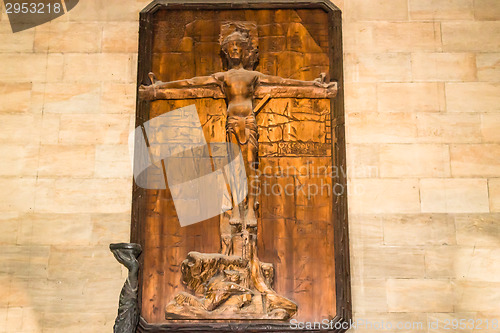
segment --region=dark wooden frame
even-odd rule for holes
[[[153,23],[153,17],[155,12],[161,9],[198,9],[202,10],[241,9],[321,9],[327,12],[329,24],[329,41],[330,77],[332,81],[338,81],[338,96],[331,102],[331,106],[334,111],[332,119],[332,129],[335,133],[335,141],[332,145],[332,156],[335,162],[335,167],[346,169],[346,155],[344,109],[343,57],[342,42],[342,24],[341,11],[328,0],[289,1],[283,0],[247,0],[243,1],[215,0],[155,0],[140,13],[140,31],[137,86],[150,83],[148,75],[152,65]],[[348,227],[347,210],[347,191],[346,180],[342,172],[337,172],[338,176],[333,179],[334,183],[341,184],[345,190],[342,194],[336,197],[333,207],[335,260],[336,302],[337,313],[334,319],[337,328],[330,332],[345,332],[352,318]],[[142,317],[136,332],[207,332],[211,331],[230,332],[294,332],[299,331],[291,329],[289,323],[274,323],[256,321],[232,323],[222,322],[173,323],[158,325],[148,324]],[[145,221],[146,207],[146,201],[145,190],[137,186],[134,181],[133,190],[131,234],[131,242],[135,243],[144,244],[144,239],[140,225],[141,221]],[[140,126],[149,119],[149,108],[148,103],[137,100],[136,127]],[[138,281],[142,285],[142,274]],[[318,330],[308,330],[313,333]]]

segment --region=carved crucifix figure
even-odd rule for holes
[[[266,298],[268,308],[278,312],[278,318],[287,318],[296,312],[296,304],[278,295],[269,287],[271,283],[264,278],[265,264],[258,262],[256,250],[256,229],[257,225],[256,212],[257,189],[251,182],[255,179],[258,163],[258,128],[255,116],[268,98],[334,98],[337,93],[337,83],[325,83],[325,74],[313,81],[296,80],[264,74],[255,70],[258,62],[257,31],[255,23],[245,22],[229,22],[222,25],[220,40],[222,61],[228,71],[182,80],[167,82],[156,81],[154,74],[149,74],[153,84],[139,87],[139,97],[144,100],[202,98],[224,98],[227,105],[226,140],[238,146],[243,154],[248,182],[247,201],[242,203],[235,202],[234,196],[230,224],[237,227],[244,241],[239,244],[243,259],[248,261],[246,265],[249,283],[244,284],[246,288],[255,289]],[[183,294],[182,297],[175,297],[179,304],[201,304],[206,301],[194,300]],[[189,270],[193,262],[187,262],[182,264]],[[233,263],[225,265],[232,268],[241,267]],[[224,251],[224,244],[222,253],[227,255],[236,251]],[[256,106],[257,99],[263,100]],[[189,285],[191,281],[183,281]],[[243,270],[242,275],[247,274]],[[208,287],[210,282],[206,281]]]
[[[304,81],[284,78],[264,74],[254,70],[258,61],[258,49],[255,44],[255,38],[250,37],[249,23],[230,22],[222,26],[222,32],[234,30],[226,36],[222,33],[220,41],[223,60],[229,70],[207,76],[195,77],[190,79],[167,82],[156,81],[152,75],[153,84],[148,86],[140,86],[140,98],[147,100],[193,98],[202,97],[225,98],[227,107],[226,137],[227,141],[238,145],[243,153],[245,164],[245,169],[248,179],[252,180],[256,175],[258,159],[258,131],[254,107],[256,98],[292,97],[299,98],[334,98],[337,92],[337,83],[325,83],[323,77],[313,81]],[[248,182],[248,195],[246,204],[236,204],[232,211],[231,224],[252,227],[257,225],[256,214],[256,196],[257,188]]]

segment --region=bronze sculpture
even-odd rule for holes
[[[239,204],[234,201],[233,209],[227,214],[221,214],[221,254],[203,254],[192,251],[181,265],[183,281],[196,296],[180,292],[166,308],[166,319],[183,319],[196,317],[202,319],[287,319],[297,312],[297,305],[286,298],[276,294],[272,288],[272,277],[274,273],[272,265],[260,262],[257,256],[256,236],[257,222],[256,213],[258,206],[256,199],[256,189],[250,180],[248,184],[248,193],[247,200]],[[226,141],[239,146],[244,156],[247,177],[251,180],[255,178],[258,165],[258,137],[256,115],[269,98],[289,97],[296,98],[333,98],[337,94],[337,83],[326,83],[324,75],[313,81],[294,80],[268,75],[255,71],[258,62],[257,29],[255,23],[245,22],[227,22],[222,25],[220,39],[222,60],[228,71],[190,79],[167,82],[156,81],[154,74],[150,74],[152,85],[139,87],[139,97],[144,100],[201,98],[225,98],[227,106]],[[262,99],[256,106],[256,99]]]
[[[115,321],[114,330],[115,333],[131,333],[135,332],[139,319],[138,296],[138,280],[139,262],[136,260],[142,251],[140,244],[128,243],[118,243],[116,244],[110,244],[110,249],[117,260],[129,270],[128,276],[120,294],[118,314]]]

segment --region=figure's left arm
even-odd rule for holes
[[[307,98],[334,98],[337,94],[337,82],[331,82],[329,83],[325,82],[325,76],[324,74],[318,79],[311,81],[307,81],[291,79],[259,73],[257,88],[255,94],[258,99],[268,94],[272,97],[284,97]]]

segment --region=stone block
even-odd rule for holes
[[[406,179],[351,179],[348,184],[349,206],[350,211],[354,214],[383,213],[416,213],[420,211],[420,204],[418,180]]]
[[[18,238],[17,240],[18,244],[34,246],[41,245],[70,245],[74,246],[83,245],[88,245],[90,242],[92,225],[89,214],[27,214],[20,219],[19,224]]]
[[[406,144],[389,144],[380,146],[380,176],[385,178],[432,177],[445,177],[450,176],[450,166],[449,162],[450,158],[448,145]]]
[[[112,53],[116,52],[121,53],[134,53],[138,51],[138,36],[139,26],[138,22],[133,21],[131,22],[108,22],[103,25],[102,52],[108,53]]]
[[[353,258],[352,263],[353,275],[362,275],[371,278],[424,278],[425,273],[424,252],[423,250],[406,246],[402,247],[391,246],[389,247],[381,246],[373,247],[372,246],[355,249],[358,255]]]
[[[471,144],[467,145],[450,145],[450,152],[451,172],[454,177],[500,177],[500,145],[496,144]]]
[[[41,145],[39,152],[39,162],[37,170],[40,177],[53,176],[91,177],[94,173],[95,147],[88,145],[84,146],[68,145]]]
[[[456,244],[455,228],[454,219],[448,215],[442,214],[416,214],[414,215],[385,215],[381,218],[383,222],[384,240],[384,245],[397,245],[401,246],[406,245],[420,246],[427,245],[451,245]]]
[[[445,103],[444,84],[438,83],[381,83],[377,85],[378,112],[410,112],[443,111],[445,108]]]
[[[498,302],[500,298],[500,283],[496,282],[470,281],[458,281],[454,287],[455,309],[456,312],[465,311],[470,311],[475,312],[480,311],[488,313],[498,313]]]
[[[2,144],[0,147],[0,176],[37,176],[38,159],[39,147],[36,145],[3,144]]]
[[[61,116],[59,138],[59,142],[63,144],[127,144],[129,132],[129,118],[118,114],[102,114],[89,116],[85,114],[66,114]]]
[[[388,310],[391,312],[453,312],[454,307],[453,296],[453,287],[451,282],[447,280],[404,279],[389,279],[387,282],[387,290]]]
[[[433,20],[437,21],[442,20],[470,20],[474,18],[474,10],[473,6],[474,2],[473,0],[410,0],[409,7],[410,19],[415,20]]]
[[[496,179],[491,179],[488,181],[489,193],[490,211],[493,212],[500,212],[500,179],[498,178],[494,178]]]
[[[413,79],[416,81],[461,81],[476,81],[476,61],[475,54],[471,53],[414,53],[412,56],[412,67]]]
[[[500,112],[500,83],[474,82],[470,83],[446,83],[446,95],[447,111],[452,112]]]
[[[359,22],[346,24],[344,33],[350,37],[344,40],[344,51],[348,53],[355,52],[380,53],[387,52],[409,52],[426,51],[433,52],[441,50],[440,24],[432,22]]]
[[[500,224],[496,223],[500,219],[500,214],[491,213],[489,214],[463,214],[455,215],[456,234],[457,244],[469,246],[483,246],[500,247],[500,239],[498,236],[500,233]],[[490,180],[489,186],[490,192],[490,203],[491,201],[491,192],[493,180]],[[493,210],[490,205],[491,212]]]
[[[101,48],[102,26],[95,23],[79,23],[60,21],[54,21],[49,24],[43,24],[35,28],[34,52],[47,52],[54,53],[58,52],[65,53],[74,52],[91,53],[100,52]]]
[[[396,143],[412,143],[416,141],[417,132],[416,117],[413,113],[354,113],[346,116],[346,131],[347,143],[353,144]]]
[[[37,184],[36,193],[36,211],[46,213],[122,213],[130,211],[131,189],[131,180],[119,179],[79,179],[60,178],[56,179],[39,179]]]
[[[422,212],[437,213],[474,213],[489,212],[487,179],[422,179],[420,182],[420,195]]]
[[[359,21],[371,21],[375,20],[390,21],[403,21],[408,19],[408,2],[401,0],[351,0],[345,2],[345,14],[350,20]]]
[[[494,0],[474,0],[474,13],[476,20],[497,21],[500,16],[500,6],[498,2]]]
[[[0,83],[0,89],[2,96],[2,103],[0,103],[0,112],[24,112],[29,110],[32,84],[27,82],[28,83]]]
[[[354,82],[345,86],[345,109],[346,113],[351,113],[364,111],[369,112],[376,111],[377,99],[377,85],[374,83],[354,83]]]
[[[345,68],[345,78],[346,82],[403,82],[411,80],[411,58],[409,54],[401,53],[377,53],[373,54],[359,53],[346,53],[344,62]]]
[[[496,52],[500,51],[500,21],[459,21],[457,22],[442,22],[441,26],[443,46],[443,51],[448,52]]]
[[[118,53],[84,54],[72,53],[66,53],[64,56],[64,81],[90,82],[101,81],[126,82],[131,82],[132,74],[135,70],[132,66],[137,67],[133,61],[132,54]]]
[[[478,143],[482,141],[480,130],[481,126],[481,116],[478,114],[464,113],[421,113],[417,114],[418,141],[422,142],[437,143]]]
[[[477,53],[476,57],[477,77],[479,81],[485,81],[498,82],[498,78],[500,77],[500,53]]]

